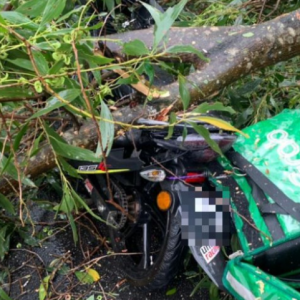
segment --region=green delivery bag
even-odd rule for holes
[[[258,268],[266,277],[272,275],[277,277],[283,285],[287,284],[294,287],[300,287],[300,110],[285,110],[279,115],[251,126],[243,130],[249,137],[240,136],[233,146],[234,151],[229,151],[226,158],[220,158],[219,162],[229,171],[235,174],[223,184],[231,187],[232,201],[232,215],[242,249],[243,256],[238,258],[244,262],[238,268]],[[225,274],[223,279],[225,285],[230,286]],[[300,294],[294,298],[300,300]],[[277,298],[281,299],[293,299],[291,298]],[[272,298],[260,298],[264,299],[274,299]]]
[[[228,263],[225,271],[224,278],[225,286],[234,297],[239,300],[300,300],[300,294],[294,289],[275,277],[265,273],[259,269],[247,263],[241,261],[241,259],[234,259]]]

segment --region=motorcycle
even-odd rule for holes
[[[203,191],[216,191],[215,184],[209,179],[213,178],[209,164],[217,155],[208,145],[203,137],[196,133],[192,125],[186,124],[175,125],[172,139],[166,140],[168,122],[140,119],[136,122],[147,127],[140,130],[132,130],[116,140],[110,153],[106,159],[99,164],[95,164],[88,162],[72,162],[79,174],[84,177],[84,184],[97,208],[99,214],[108,226],[110,238],[113,250],[117,253],[133,253],[123,257],[121,267],[129,283],[151,290],[163,287],[174,277],[178,270],[185,249],[188,244],[195,259],[218,287],[224,288],[221,280],[225,265],[225,260],[218,245],[211,246],[203,244],[199,246],[193,237],[182,239],[185,231],[190,229],[185,224],[186,212],[190,212],[190,220],[195,209],[195,197],[200,194],[192,191],[199,188]],[[231,146],[237,137],[228,132],[219,132],[219,129],[208,124],[201,124],[209,130],[212,139],[218,144],[222,151],[226,152]],[[182,134],[184,127],[187,132],[187,137],[183,141]],[[224,217],[224,227],[228,219]],[[201,226],[196,225],[194,231]],[[182,209],[188,204],[188,209]],[[223,216],[227,214],[224,209]]]
[[[74,160],[72,164],[83,178],[85,187],[97,208],[99,216],[104,220],[108,228],[111,244],[115,253],[132,253],[123,257],[120,268],[130,284],[152,290],[162,288],[176,275],[181,264],[182,258],[188,246],[196,260],[217,286],[223,290],[222,277],[226,262],[219,245],[202,244],[206,240],[195,237],[198,226],[186,224],[187,214],[195,212],[195,197],[199,197],[199,191],[216,191],[216,184],[210,179],[215,178],[209,165],[218,155],[212,150],[203,137],[196,132],[192,125],[183,123],[174,126],[173,137],[167,140],[165,138],[168,134],[168,123],[154,120],[138,119],[137,123],[145,127],[140,130],[129,130],[125,135],[116,139],[108,156],[99,164]],[[133,30],[150,27],[154,22],[147,9],[136,1],[130,1],[124,0],[121,9],[128,19],[124,24],[130,24]],[[219,128],[200,122],[210,133],[211,137],[219,146],[223,153],[230,149],[235,140],[236,136],[229,132],[220,132]],[[130,96],[134,91],[129,85],[122,85],[111,91],[115,97],[123,99]],[[115,33],[112,16],[110,16],[102,29],[91,33],[94,35]],[[229,209],[225,209],[221,218],[225,229],[230,222],[229,217]],[[162,11],[162,7],[154,0],[144,1]],[[94,4],[99,9],[104,5],[101,1]],[[183,139],[183,132],[188,133]],[[209,218],[201,218],[208,222]]]
[[[174,128],[173,136],[167,140],[169,123],[160,121],[139,119],[140,130],[131,130],[116,139],[108,156],[99,164],[88,162],[73,162],[73,165],[84,179],[85,186],[97,208],[99,215],[106,222],[112,247],[115,253],[127,253],[121,258],[120,268],[130,284],[150,290],[158,289],[166,285],[178,272],[185,251],[188,246],[196,261],[219,289],[227,291],[238,299],[300,299],[299,295],[294,288],[300,288],[299,278],[300,262],[299,256],[295,255],[300,250],[300,209],[298,204],[299,186],[299,169],[287,172],[291,165],[299,165],[298,161],[289,158],[298,154],[298,147],[285,131],[279,128],[286,126],[292,136],[298,123],[291,123],[298,112],[291,112],[287,116],[275,122],[265,130],[263,122],[256,128],[245,129],[251,137],[248,142],[241,139],[235,144],[236,136],[205,123],[200,123],[210,132],[210,138],[216,142],[229,160],[218,158],[216,152],[212,150],[203,137],[197,133],[192,123],[179,122]],[[148,27],[154,22],[141,6],[127,10],[128,5],[136,4],[136,1],[124,1],[125,9],[130,24],[137,29]],[[112,91],[114,96],[119,99],[129,97],[133,91],[130,86],[124,85]],[[242,250],[233,251],[230,245],[231,234],[237,232],[239,245]],[[264,159],[254,156],[250,163],[243,155],[250,157],[257,152],[258,147],[263,148],[261,155]],[[292,184],[286,185],[277,174],[287,176]],[[269,168],[276,166],[284,157],[284,164],[270,173]],[[278,157],[271,150],[278,146]],[[228,151],[235,142],[234,151]],[[109,22],[106,26],[107,31],[111,28]],[[275,159],[269,166],[269,159]],[[286,150],[290,145],[293,150]],[[147,3],[157,3],[151,0]]]

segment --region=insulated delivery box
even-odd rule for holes
[[[276,116],[251,126],[242,131],[250,137],[239,136],[233,147],[233,151],[229,151],[225,157],[219,159],[220,164],[234,174],[230,177],[236,184],[233,193],[231,202],[233,220],[235,225],[242,250],[238,256],[228,262],[223,278],[223,282],[226,288],[238,299],[300,299],[300,294],[297,290],[300,286],[300,110],[285,110]]]

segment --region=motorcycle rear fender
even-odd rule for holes
[[[223,253],[221,247],[217,246],[212,247],[208,246],[189,246],[190,249],[195,259],[200,266],[213,282],[217,285],[220,290],[226,290],[222,282],[222,278],[225,270],[226,264],[225,258]],[[173,199],[173,203],[171,209],[172,214],[177,218],[181,225],[182,213],[181,205],[182,201],[182,197],[186,195],[181,191],[187,190],[187,186],[181,182],[169,181],[165,181],[161,183],[161,189],[169,191],[172,195]]]

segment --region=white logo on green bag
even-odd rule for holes
[[[291,171],[288,175],[290,182],[296,186],[300,186],[300,159],[293,159],[300,151],[299,145],[294,140],[289,138],[289,134],[285,131],[281,129],[276,129],[278,130],[274,130],[267,135],[267,138],[271,145],[272,146],[278,146],[277,151],[278,154],[283,163],[290,166],[296,167],[296,171]]]

